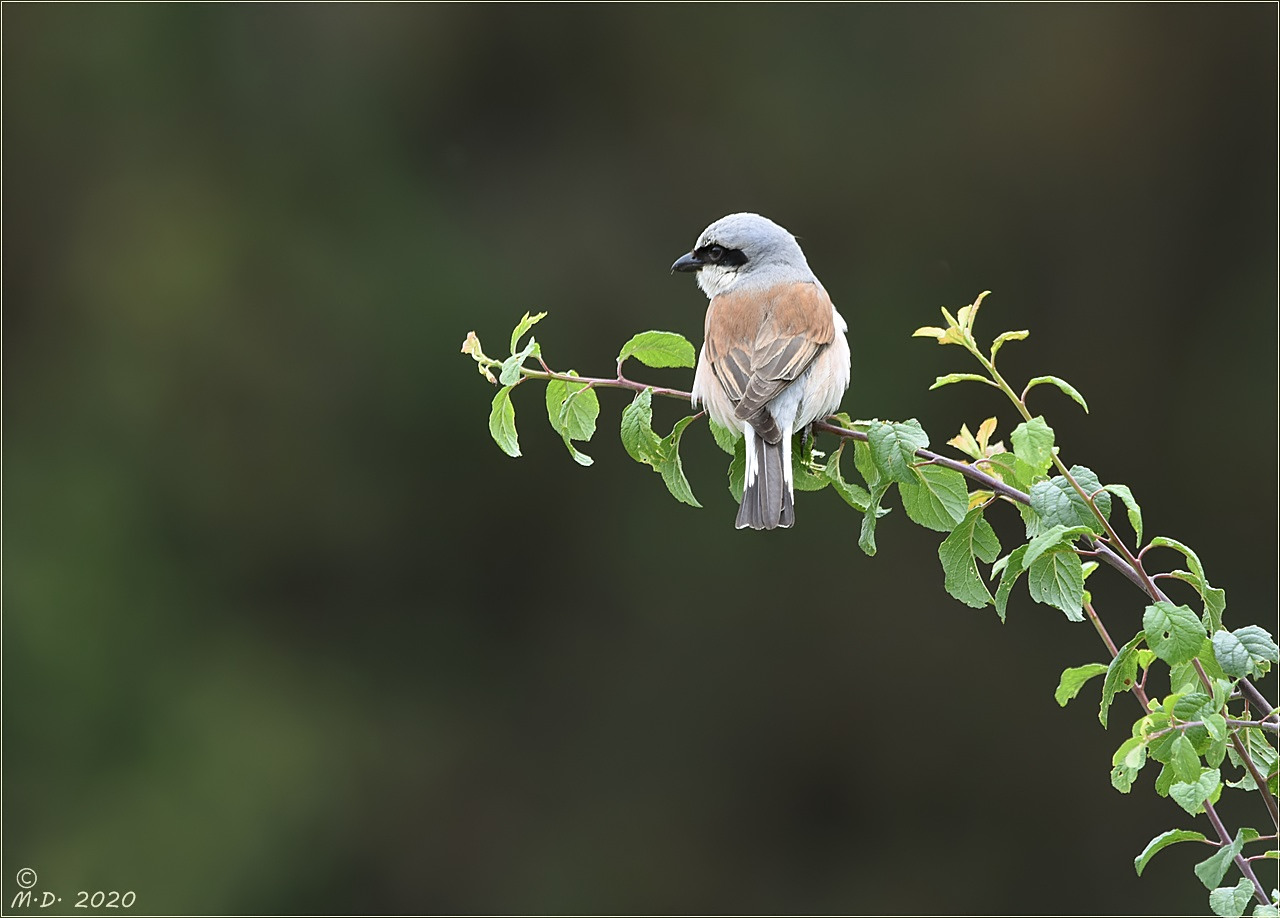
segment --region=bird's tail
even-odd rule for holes
[[[746,434],[746,464],[743,495],[736,521],[736,528],[768,529],[792,527],[795,519],[790,468],[790,437],[784,435],[777,443],[770,443],[748,427]]]

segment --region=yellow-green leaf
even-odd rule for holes
[[[1030,335],[1028,330],[1005,331],[995,339],[990,350],[990,359],[994,362],[998,352],[1006,341],[1021,340],[1025,339]]]
[[[542,312],[532,315],[526,311],[523,317],[514,329],[511,337],[510,346],[511,353],[515,354],[519,340],[534,325],[546,317],[547,313]]]
[[[1072,386],[1064,380],[1055,376],[1040,376],[1031,380],[1024,391],[1024,399],[1031,389],[1042,384],[1050,384],[1055,386],[1074,400],[1088,413],[1089,409],[1083,396]]]

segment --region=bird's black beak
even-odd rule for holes
[[[705,263],[696,252],[691,252],[680,257],[671,267],[671,272],[697,272]]]

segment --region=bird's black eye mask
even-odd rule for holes
[[[732,268],[736,268],[746,264],[748,260],[746,255],[739,249],[728,248],[718,244],[711,243],[697,248],[693,253],[703,265],[715,265]]]

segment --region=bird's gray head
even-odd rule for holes
[[[753,213],[736,213],[719,219],[706,228],[699,237],[692,251],[678,259],[672,266],[672,271],[697,272],[698,285],[711,297],[735,287],[765,285],[786,281],[814,279],[806,260],[794,236],[784,228],[764,217]]]

